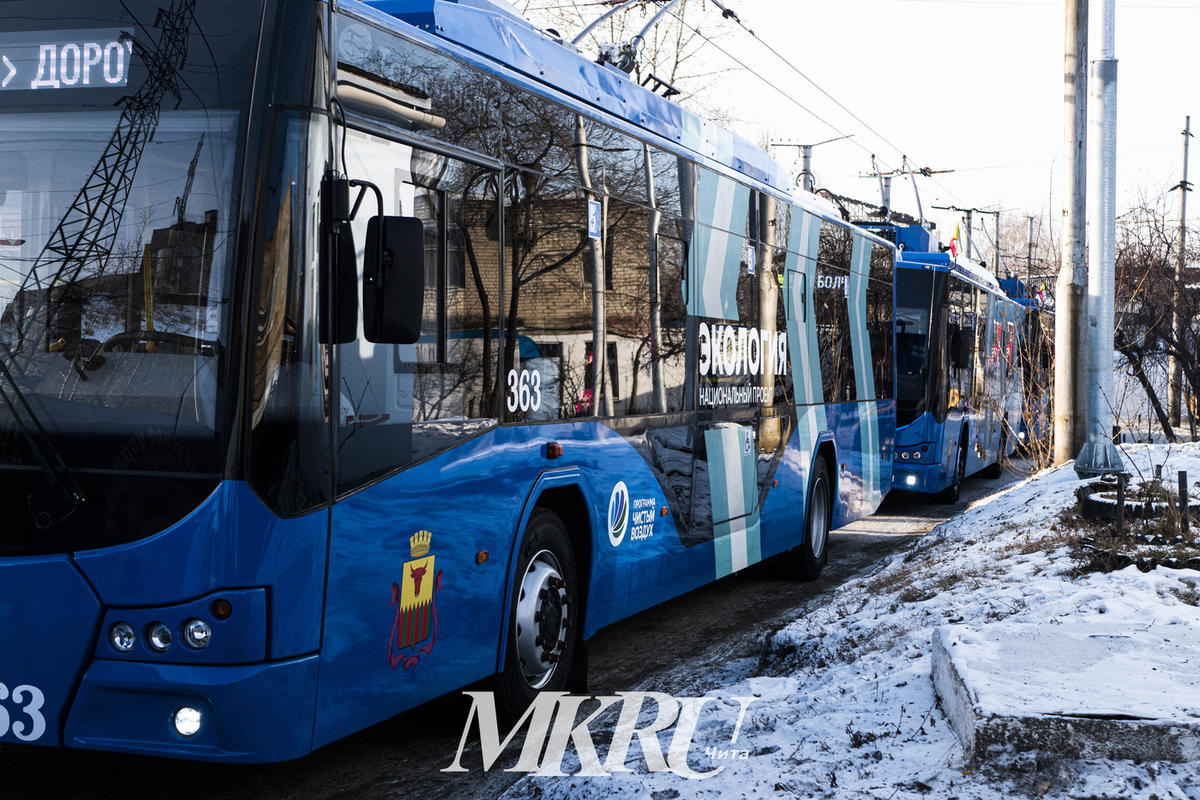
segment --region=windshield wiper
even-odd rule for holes
[[[0,386],[0,398],[8,408],[33,454],[35,459],[51,484],[68,498],[71,504],[70,510],[57,521],[46,511],[35,512],[30,501],[30,510],[35,526],[44,530],[64,520],[81,505],[87,502],[87,497],[73,476],[69,467],[22,391],[8,367],[13,353],[7,344],[3,344],[4,356],[0,356],[0,373],[11,388],[12,396]],[[18,409],[18,401],[42,440],[22,417]]]

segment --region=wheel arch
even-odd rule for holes
[[[508,551],[495,671],[499,673],[504,668],[508,644],[507,634],[511,620],[511,600],[515,585],[518,555],[527,526],[535,510],[541,507],[553,511],[559,516],[567,530],[568,539],[574,551],[580,584],[580,599],[584,612],[583,623],[576,629],[581,641],[588,637],[590,607],[589,598],[596,526],[593,505],[588,501],[589,488],[578,468],[541,473],[528,492]]]
[[[836,445],[831,432],[824,432],[819,437],[809,468],[804,507],[804,519],[807,520],[812,494],[812,481],[818,459],[824,458],[827,468],[827,475],[830,485],[830,529],[835,518],[839,500],[839,486],[840,466],[838,459]],[[805,536],[809,535],[806,529]]]

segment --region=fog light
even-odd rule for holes
[[[202,715],[200,711],[191,707],[184,706],[177,710],[174,715],[172,720],[175,731],[181,736],[186,737],[190,737],[199,732],[202,722]]]
[[[907,486],[915,486],[917,483],[917,477],[914,475],[907,475],[905,481]]]
[[[207,623],[199,619],[194,619],[187,622],[185,625],[183,634],[185,643],[190,647],[197,650],[204,649],[210,643],[211,633],[211,628]]]
[[[157,652],[164,652],[170,647],[173,638],[170,627],[160,622],[151,625],[148,631],[147,636],[150,647]]]
[[[132,626],[125,622],[117,622],[110,630],[110,643],[113,648],[119,652],[123,653],[127,653],[132,650],[136,640],[136,634]]]

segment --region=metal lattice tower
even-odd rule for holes
[[[178,0],[169,10],[160,8],[154,24],[162,33],[153,49],[135,42],[134,49],[143,59],[149,74],[136,93],[124,98],[121,116],[104,151],[23,281],[18,297],[39,293],[48,307],[51,291],[60,286],[74,284],[82,277],[98,276],[103,273],[113,249],[127,201],[144,148],[157,128],[161,103],[168,93],[180,99],[178,76],[187,56],[188,32],[196,0]],[[22,325],[21,339],[26,331]]]

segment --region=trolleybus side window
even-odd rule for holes
[[[875,400],[891,400],[893,393],[892,343],[893,325],[892,321],[893,297],[893,251],[888,247],[878,244],[871,244],[870,279],[868,287],[868,303],[866,320],[868,329],[875,386]]]
[[[588,238],[588,195],[568,177],[549,178],[545,174],[513,170],[507,173],[504,188],[504,343],[501,364],[502,417],[507,421],[534,421],[594,415],[596,394],[591,385],[591,342],[594,338],[592,285],[583,273],[603,269],[603,255],[599,243]],[[549,361],[542,348],[549,344],[562,358]]]
[[[360,318],[357,341],[338,346],[338,384],[335,395],[338,436],[338,483],[340,492],[454,445],[496,424],[495,365],[499,267],[498,244],[488,237],[488,223],[497,216],[497,177],[492,170],[354,130],[346,130],[346,168],[352,178],[371,182],[383,191],[385,215],[420,218],[426,232],[426,281],[420,337],[415,344],[378,344],[366,340]],[[352,224],[359,268],[360,292],[368,219],[376,212],[374,199],[368,194]],[[461,269],[453,262],[461,253],[464,263]]]
[[[826,403],[835,403],[855,400],[855,385],[848,311],[849,271],[853,237],[850,229],[828,221],[821,221],[816,283],[814,294],[815,317],[820,355],[824,399]]]
[[[324,124],[284,114],[278,117],[267,183],[272,189],[261,213],[265,230],[256,295],[253,305],[254,367],[252,390],[250,477],[257,490],[284,513],[295,513],[321,505],[329,499],[329,464],[326,380],[329,365],[318,342],[315,264],[319,245],[318,203],[303,200],[318,194],[328,142]]]
[[[951,276],[948,282],[948,299],[947,304],[949,309],[947,337],[949,348],[949,388],[963,401],[968,401],[973,392],[974,357],[977,320],[975,312],[975,291],[972,286]]]

